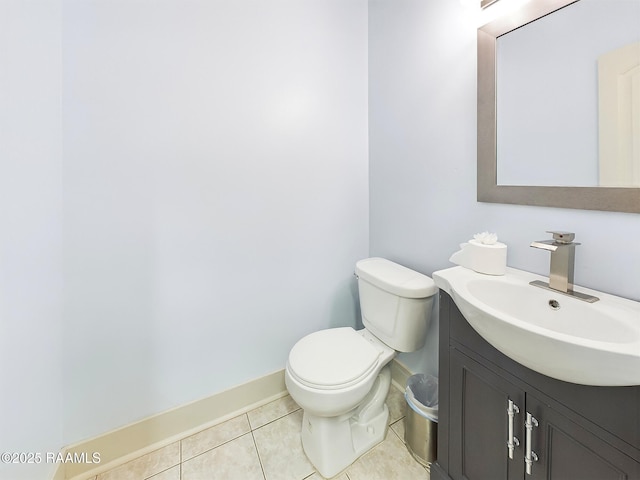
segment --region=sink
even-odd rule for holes
[[[433,279],[438,287],[449,294],[469,324],[488,342],[507,356],[533,370],[553,378],[578,384],[602,386],[640,385],[640,303],[612,295],[580,287],[575,289],[600,298],[598,302],[590,303],[529,285],[532,280],[548,280],[536,274],[509,268],[503,276],[487,276],[460,266],[433,272]]]

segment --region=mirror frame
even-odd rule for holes
[[[496,46],[498,37],[580,0],[537,0],[528,3],[515,13],[493,21],[479,28],[477,34],[477,75],[478,87],[477,96],[477,201],[482,202],[526,205],[635,213],[640,213],[640,188],[608,187],[517,186],[505,185],[497,185],[497,122],[496,99]]]

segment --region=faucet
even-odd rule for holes
[[[575,247],[578,243],[573,241],[575,237],[574,233],[568,232],[546,231],[553,235],[553,239],[549,240],[535,241],[531,243],[531,247],[538,248],[551,251],[551,258],[549,282],[549,288],[566,293],[573,290]]]
[[[573,241],[575,238],[575,234],[571,232],[555,231],[546,231],[552,234],[553,239],[537,241],[532,242],[530,246],[536,248],[551,251],[550,272],[548,283],[537,280],[530,282],[531,285],[559,292],[579,299],[591,303],[598,301],[597,297],[574,291],[574,272],[575,246],[581,244]]]

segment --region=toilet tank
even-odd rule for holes
[[[432,315],[432,307],[437,288],[431,278],[416,271],[382,258],[369,258],[357,262],[355,272],[357,276],[362,317],[365,328],[390,347],[400,352],[413,352],[423,347]]]

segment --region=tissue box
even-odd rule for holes
[[[507,245],[497,242],[493,244],[485,244],[473,239],[468,242],[460,245],[461,250],[455,253],[451,256],[450,261],[459,265],[473,270],[479,273],[494,275],[504,275],[506,271]]]

